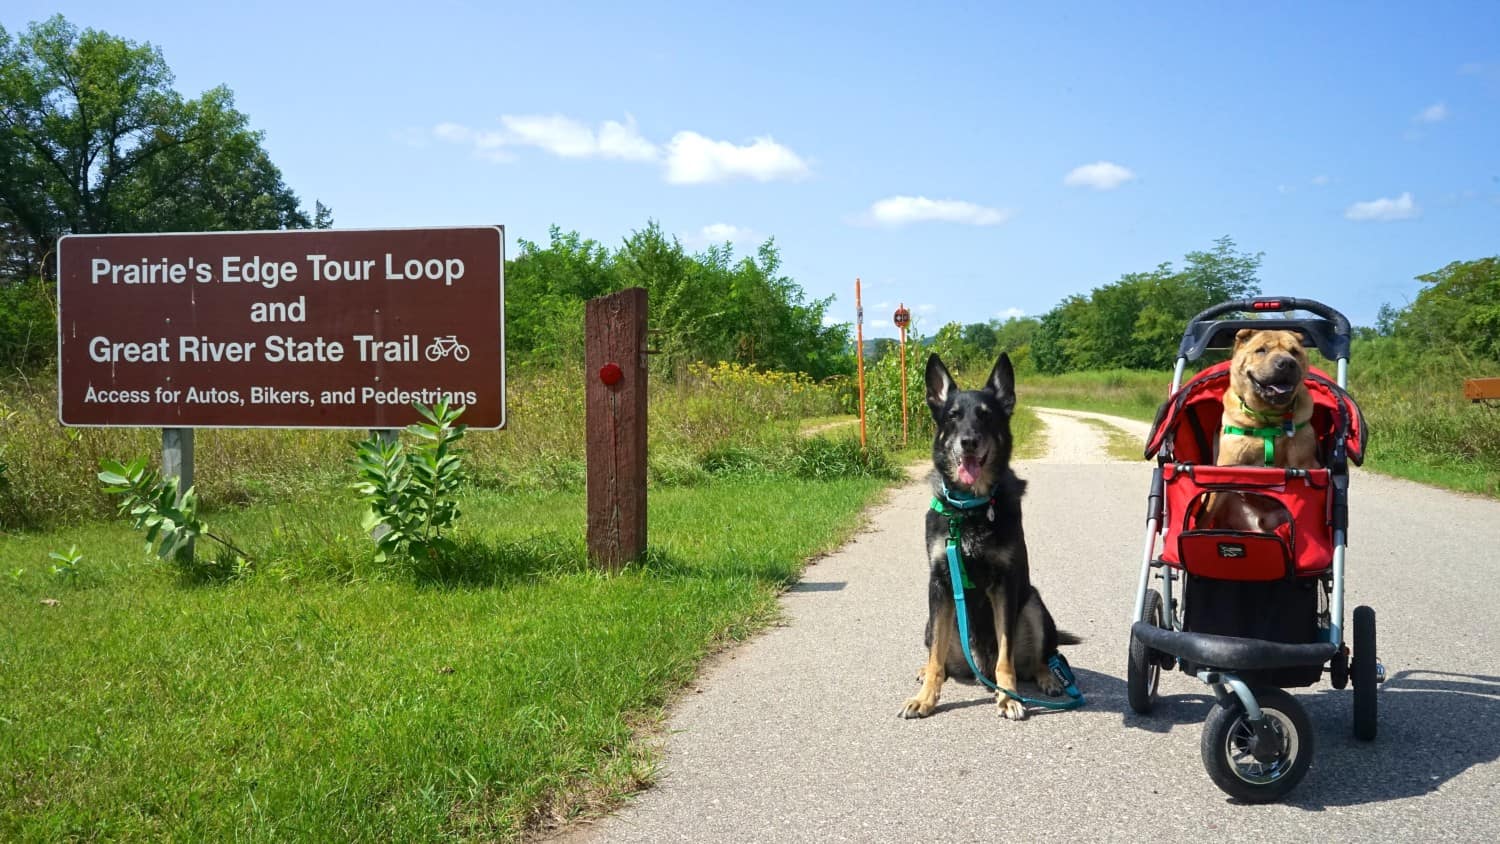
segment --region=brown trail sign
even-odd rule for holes
[[[1466,379],[1464,386],[1464,396],[1472,402],[1485,402],[1500,401],[1500,378],[1491,377],[1489,378],[1476,378]]]
[[[476,429],[504,426],[503,297],[503,230],[498,227],[64,236],[58,246],[60,420],[66,425],[163,427],[295,427],[396,428],[420,420],[411,403],[465,405],[464,423]]]

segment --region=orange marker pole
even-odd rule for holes
[[[862,449],[866,448],[866,412],[862,330],[863,316],[860,280],[857,276],[855,286],[857,321],[857,341],[856,350],[859,398],[860,439]]]

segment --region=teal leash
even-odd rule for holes
[[[1076,679],[1065,657],[1056,651],[1048,657],[1048,668],[1063,686],[1070,700],[1064,701],[1028,698],[991,682],[979,669],[972,655],[965,591],[974,587],[963,565],[960,544],[961,523],[970,511],[992,505],[992,499],[966,496],[956,497],[944,486],[939,497],[932,498],[931,509],[948,519],[949,538],[945,544],[962,652],[975,677],[988,688],[1026,705],[1055,710],[1070,710],[1083,706],[1086,701],[1076,684]]]

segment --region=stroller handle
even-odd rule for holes
[[[1230,348],[1234,333],[1243,328],[1270,328],[1265,321],[1253,319],[1217,320],[1220,316],[1233,313],[1256,313],[1304,311],[1317,315],[1318,319],[1289,319],[1275,322],[1276,329],[1300,330],[1321,353],[1331,360],[1348,360],[1352,332],[1348,319],[1334,308],[1315,300],[1303,298],[1273,296],[1232,300],[1209,307],[1195,316],[1187,325],[1179,349],[1179,357],[1195,361],[1209,348]]]

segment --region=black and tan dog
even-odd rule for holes
[[[1081,640],[1058,629],[1029,578],[1028,556],[1022,528],[1021,499],[1026,485],[1010,469],[1012,443],[1010,420],[1015,404],[1014,375],[1009,356],[1001,354],[982,390],[960,391],[939,357],[933,354],[926,365],[926,398],[937,426],[933,449],[935,495],[988,500],[961,521],[960,544],[964,568],[973,588],[965,590],[972,652],[978,668],[999,686],[1016,692],[1018,676],[1033,679],[1047,695],[1061,695],[1063,687],[1046,663],[1060,644],[1073,644]],[[907,719],[932,714],[947,676],[972,677],[956,626],[956,611],[946,549],[949,532],[949,518],[932,509],[926,516],[926,542],[929,553],[928,616],[925,637],[929,657],[920,672],[921,690],[905,702],[900,714]],[[1024,705],[1002,694],[997,697],[1000,715],[1015,721],[1027,717]]]

